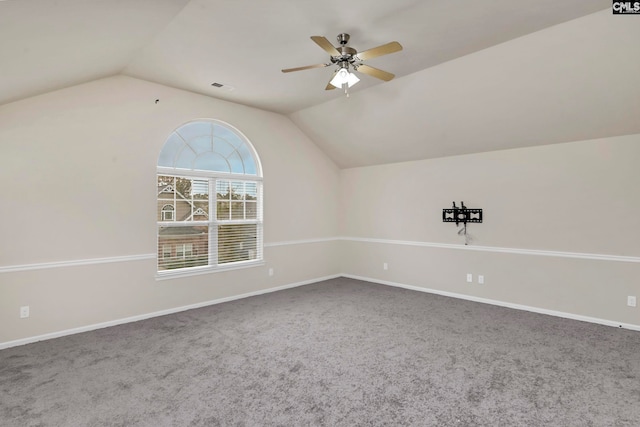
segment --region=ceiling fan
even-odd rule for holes
[[[402,46],[398,42],[394,41],[377,47],[360,52],[353,48],[348,46],[350,35],[346,33],[342,33],[337,36],[337,40],[340,46],[335,48],[324,36],[310,36],[313,41],[330,55],[330,62],[326,63],[286,69],[280,70],[284,73],[299,71],[315,68],[320,68],[330,66],[335,63],[338,67],[324,90],[331,90],[337,88],[344,88],[345,90],[358,82],[359,78],[354,74],[349,71],[351,66],[355,72],[356,71],[366,74],[385,81],[390,81],[395,77],[394,74],[373,67],[363,63],[363,61],[402,50]]]

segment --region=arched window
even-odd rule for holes
[[[215,120],[199,120],[184,124],[173,132],[166,141],[158,159],[157,195],[158,217],[158,272],[163,274],[186,269],[190,271],[216,269],[232,266],[251,265],[262,261],[262,177],[259,159],[250,142],[238,131],[229,125]]]

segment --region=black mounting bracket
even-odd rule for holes
[[[443,209],[442,216],[443,222],[455,222],[457,226],[461,223],[465,224],[470,223],[483,223],[483,216],[482,209],[472,208],[467,208],[462,201],[460,202],[461,206],[457,208],[455,201],[453,203],[453,207],[449,209]]]

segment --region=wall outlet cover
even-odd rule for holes
[[[30,310],[29,306],[23,306],[21,307],[20,308],[20,318],[28,318],[30,315]]]

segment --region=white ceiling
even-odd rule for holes
[[[638,114],[637,101],[617,85],[603,80],[616,74],[606,67],[610,59],[622,62],[622,75],[638,69],[638,55],[631,52],[630,41],[640,39],[634,17],[610,15],[611,3],[605,0],[537,0],[533,2],[506,0],[398,0],[390,1],[352,0],[264,0],[0,0],[0,104],[107,76],[122,74],[288,115],[342,168],[598,137],[640,131],[639,124],[612,123],[614,114]],[[386,83],[364,74],[348,100],[340,90],[324,91],[333,67],[282,74],[281,69],[327,62],[329,56],[308,38],[320,34],[332,42],[341,31],[351,34],[350,45],[361,51],[395,40],[403,45],[405,50],[366,62],[396,75],[396,80]],[[213,88],[214,81],[234,88]],[[617,44],[616,37],[636,37]]]

